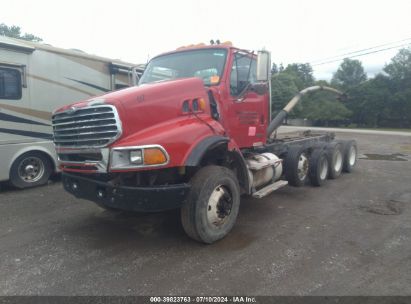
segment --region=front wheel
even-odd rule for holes
[[[240,199],[240,190],[237,178],[232,171],[224,167],[216,166],[207,166],[198,171],[191,181],[191,189],[188,198],[184,203],[181,210],[181,218],[183,227],[188,236],[198,241],[210,244],[218,240],[223,238],[230,232],[234,225],[239,211]]]

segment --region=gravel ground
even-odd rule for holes
[[[76,199],[63,191],[61,183],[57,181],[46,186],[22,191],[5,188],[0,192],[0,295],[255,295],[411,295],[411,136],[340,133],[339,138],[356,138],[359,144],[360,159],[354,172],[328,182],[322,187],[283,188],[263,199],[243,198],[238,221],[230,235],[223,240],[212,245],[199,244],[186,237],[180,223],[178,211],[154,214],[109,213],[89,202]]]

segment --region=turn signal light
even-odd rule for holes
[[[213,75],[215,76],[211,76],[210,79],[210,83],[212,84],[216,84],[220,81],[220,77],[217,75]]]
[[[157,148],[148,148],[144,149],[144,164],[146,165],[150,165],[163,164],[167,162],[167,159],[163,151]]]

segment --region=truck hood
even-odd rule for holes
[[[171,120],[184,118],[188,113],[183,111],[183,105],[184,101],[188,101],[190,107],[193,100],[203,98],[207,103],[205,113],[210,114],[207,94],[202,80],[198,78],[186,78],[176,80],[145,84],[113,92],[60,108],[55,112],[60,112],[68,109],[72,107],[80,108],[95,104],[110,104],[116,107],[122,124],[122,138],[126,137],[154,126]]]

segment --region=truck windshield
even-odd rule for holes
[[[226,59],[226,55],[227,51],[224,49],[204,49],[198,50],[184,51],[158,57],[150,61],[140,80],[139,84],[149,83],[168,80],[172,80],[180,78],[194,77],[198,77],[203,80],[205,85],[213,85],[219,83],[223,72]]]

